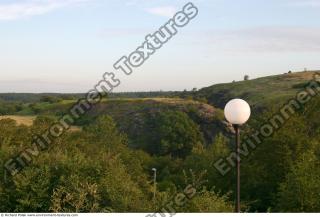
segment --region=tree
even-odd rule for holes
[[[54,189],[51,200],[51,205],[50,210],[54,212],[96,212],[100,211],[99,203],[100,201],[100,197],[97,184],[91,182],[85,177],[80,177],[76,175],[72,175],[66,179],[64,179],[64,183]]]
[[[149,121],[148,127],[149,125],[150,127],[147,140],[147,147],[145,147],[151,154],[162,155],[171,155],[175,157],[180,157],[184,158],[191,152],[194,146],[198,143],[203,143],[203,137],[198,127],[185,113],[181,112],[171,111],[167,111],[169,112],[158,113],[153,117]]]
[[[244,78],[245,81],[248,81],[249,79],[249,75],[245,75]]]
[[[50,171],[48,166],[44,165],[39,168],[35,167],[30,167],[25,170],[22,174],[14,177],[15,191],[11,192],[13,193],[17,203],[16,205],[15,210],[19,212],[41,212],[45,210],[49,210],[50,201],[50,197],[51,177]]]
[[[61,102],[62,100],[61,98],[54,96],[43,96],[40,98],[40,102],[44,102],[51,103],[51,104]]]
[[[94,123],[87,126],[84,129],[85,132],[88,133],[89,139],[90,140],[100,144],[100,143],[104,144],[105,147],[112,148],[119,148],[126,143],[126,137],[125,135],[120,133],[117,128],[115,123],[111,117],[106,115],[107,116],[102,116],[96,119]]]
[[[186,208],[182,208],[182,210],[186,210],[189,212],[198,212],[202,213],[215,212],[219,212],[230,213],[234,211],[234,206],[229,200],[228,195],[220,195],[220,194],[213,191],[209,191],[204,188],[201,192],[200,192],[193,198],[187,202]]]
[[[107,207],[111,207],[114,212],[123,212],[138,211],[142,212],[150,209],[152,205],[150,201],[136,182],[134,182],[125,166],[117,156],[114,156],[103,161],[107,167],[105,171],[105,175],[101,178],[99,191],[101,192],[102,197],[102,201],[105,201]]]
[[[318,158],[313,151],[307,151],[291,168],[284,182],[280,186],[277,201],[277,207],[279,211],[286,212],[320,212],[320,193],[320,162]]]
[[[279,184],[283,182],[293,162],[297,161],[301,155],[303,153],[311,147],[310,139],[308,135],[309,130],[303,115],[297,113],[292,115],[288,121],[271,136],[264,139],[262,143],[257,145],[257,147],[246,157],[241,158],[242,162],[242,179],[243,183],[241,187],[242,191],[247,193],[243,197],[243,199],[249,201],[254,201],[250,206],[250,211],[256,211],[265,212],[270,208],[274,207],[274,195],[277,195]],[[272,110],[278,109],[269,107],[269,112],[259,116],[259,122],[263,123],[272,116]],[[259,129],[259,123],[257,122],[258,125],[256,129]],[[243,138],[245,138],[246,134],[243,134]]]

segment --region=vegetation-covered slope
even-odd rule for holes
[[[0,211],[43,212],[64,212],[153,211],[161,209],[179,193],[184,192],[182,198],[189,197],[181,205],[174,204],[175,211],[188,212],[229,212],[233,210],[235,182],[234,155],[232,155],[234,147],[232,134],[225,134],[227,126],[224,122],[222,110],[207,104],[191,100],[191,95],[195,98],[208,97],[210,103],[215,104],[222,108],[229,98],[238,97],[246,99],[257,108],[264,108],[264,111],[254,109],[251,119],[242,130],[242,137],[245,141],[262,128],[261,124],[267,122],[278,110],[278,105],[286,102],[289,97],[293,96],[311,80],[314,72],[306,72],[273,76],[248,81],[217,85],[191,93],[183,93],[186,98],[107,99],[95,107],[76,123],[84,128],[80,131],[68,131],[46,150],[41,150],[39,157],[35,157],[20,175],[11,178],[4,170],[0,171]],[[320,172],[320,126],[319,115],[320,99],[318,95],[294,113],[270,135],[260,137],[261,141],[255,148],[242,146],[241,195],[243,211],[256,212],[319,212]],[[18,156],[21,151],[30,148],[35,135],[40,133],[51,125],[54,119],[65,113],[75,100],[60,100],[56,102],[50,98],[50,102],[24,103],[15,114],[25,114],[38,116],[31,126],[17,125],[14,121],[7,119],[0,120],[0,162],[3,166],[8,158]],[[221,159],[231,171],[222,176],[214,165]],[[157,168],[157,187],[156,198],[153,202],[153,175],[152,168]],[[190,185],[196,190],[192,198],[185,189]]]
[[[150,124],[150,120],[161,113],[168,111],[179,111],[187,114],[193,121],[199,125],[205,139],[205,144],[207,145],[212,143],[215,136],[221,132],[226,133],[225,131],[227,126],[223,119],[223,112],[219,109],[214,108],[213,106],[195,101],[176,98],[143,98],[139,99],[108,99],[103,101],[90,110],[87,114],[77,121],[77,125],[84,126],[93,123],[96,118],[102,115],[110,115],[116,122],[120,130],[129,136],[129,143],[131,147],[140,147],[146,138],[144,136],[149,132]],[[65,100],[57,103],[41,103],[33,104],[31,108],[27,107],[16,114],[42,115],[58,117],[68,111],[68,109],[77,101],[67,101]]]
[[[303,87],[304,84],[313,79],[313,75],[319,71],[307,71],[309,72],[288,73],[280,75],[271,76],[259,78],[251,80],[222,84],[219,84],[204,88],[198,91],[196,94],[197,97],[203,97],[207,99],[209,103],[218,107],[223,108],[228,101],[233,98],[242,98],[248,101],[250,105],[256,108],[264,107],[269,104],[281,104],[285,103],[287,99],[295,95],[298,89]]]

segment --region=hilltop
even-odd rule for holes
[[[312,80],[315,73],[320,73],[320,71],[309,71],[307,72],[303,72],[289,73],[278,75],[263,77],[252,80],[221,84],[214,85],[200,89],[195,95],[199,98],[206,98],[210,104],[217,106],[219,108],[223,108],[228,101],[233,98],[241,98],[247,100],[253,108],[262,108],[268,105],[273,104],[282,104],[286,102],[286,100],[295,95],[299,89],[303,88],[305,84]]]

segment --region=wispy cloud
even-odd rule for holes
[[[81,3],[87,2],[89,0],[23,0],[25,1],[21,1],[14,3],[8,3],[4,4],[4,3],[0,4],[0,20],[15,20],[27,17],[31,17],[32,16],[45,14],[58,9],[61,8],[74,5],[77,5]]]
[[[291,7],[292,6],[301,7],[320,7],[320,0],[298,0],[296,1],[290,2]]]
[[[279,27],[273,27],[260,27],[244,29],[221,31],[210,31],[206,33],[201,33],[201,44],[204,40],[207,45],[214,49],[215,51],[224,52],[238,52],[242,53],[246,52],[253,53],[275,53],[284,52],[320,52],[320,28],[300,27],[291,27],[287,26]]]
[[[149,8],[145,9],[147,12],[152,14],[162,16],[171,18],[177,11],[177,9],[173,6],[164,6],[162,7],[157,7]]]

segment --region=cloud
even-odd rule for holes
[[[232,52],[241,53],[245,52],[254,53],[263,53],[296,52],[320,52],[320,28],[302,27],[291,27],[289,26],[275,27],[269,26],[271,27],[259,27],[242,29],[232,30],[214,30],[201,34],[199,41],[203,44],[204,40],[206,45],[211,47],[209,48],[221,52]]]
[[[320,7],[320,0],[298,0],[300,1],[295,1],[290,3],[291,6],[302,7]]]
[[[169,17],[169,18],[173,17],[173,16],[177,11],[177,9],[175,7],[171,6],[164,6],[162,7],[157,7],[149,8],[145,9],[148,13],[161,16],[165,17]]]
[[[26,1],[15,2],[17,3],[5,4],[0,4],[0,20],[15,20],[28,17],[45,14],[55,10],[61,8],[74,5],[77,5],[81,3],[87,2],[89,0],[24,0]]]

